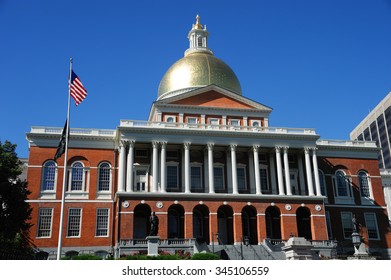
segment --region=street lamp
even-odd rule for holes
[[[355,249],[359,250],[358,249],[361,244],[361,237],[357,232],[353,232],[352,235],[352,242],[355,248]]]
[[[358,233],[360,225],[357,221],[355,217],[355,215],[354,214],[352,220],[353,228],[352,237],[352,241],[355,251],[354,255],[359,255],[360,253],[360,247],[362,242],[362,238],[360,234]]]
[[[241,250],[241,260],[244,260],[243,251],[243,243],[246,246],[250,245],[249,244],[249,240],[248,236],[242,236],[241,245],[240,243],[241,247],[240,246]]]

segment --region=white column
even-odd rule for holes
[[[127,162],[126,189],[127,192],[133,192],[133,180],[134,182],[133,175],[134,156],[134,149],[135,141],[128,141],[128,149],[129,147],[127,158]]]
[[[230,147],[231,153],[231,157],[232,175],[232,186],[233,194],[239,194],[238,189],[237,170],[236,153],[236,149],[237,145],[235,144],[231,144]]]
[[[309,196],[313,196],[315,195],[314,192],[313,185],[311,168],[310,157],[310,150],[309,148],[305,148],[304,150],[305,154],[305,160],[306,170],[307,180],[308,192]]]
[[[261,194],[261,189],[260,174],[259,159],[258,150],[259,146],[254,144],[253,149],[254,166],[255,180],[256,194]]]
[[[317,159],[316,152],[317,148],[313,148],[313,158],[312,156],[313,162],[314,175],[315,181],[316,195],[318,196],[322,196],[320,184],[319,175]]]
[[[213,149],[214,145],[213,143],[209,143],[207,144],[208,152],[208,169],[209,181],[208,179],[209,185],[209,193],[215,193],[214,184],[214,172],[213,153]]]
[[[204,177],[203,175],[204,192],[209,192],[209,180],[208,163],[208,150],[206,149],[204,149],[203,154],[204,158],[203,163],[203,171]]]
[[[270,152],[269,156],[270,166],[269,165],[270,171],[270,186],[271,192],[272,194],[276,194],[278,193],[276,183],[276,178],[275,157],[272,152],[271,154]]]
[[[118,182],[118,191],[120,192],[124,192],[125,190],[125,174],[126,156],[126,151],[125,142],[123,141],[121,141],[120,146],[119,163]]]
[[[281,147],[277,147],[275,148],[276,154],[277,174],[279,194],[280,195],[285,195],[283,177],[282,165],[281,158]]]
[[[152,192],[157,192],[158,190],[158,152],[159,142],[155,141],[153,141],[152,144],[153,148],[152,165],[152,173],[153,179],[152,188]]]
[[[187,142],[185,144],[184,142],[185,156],[185,193],[189,193],[191,192],[190,185],[190,144],[192,143]]]
[[[166,192],[166,154],[166,148],[167,142],[162,142],[161,145],[161,162],[160,166],[161,170],[160,185],[161,189],[160,191],[164,193],[165,192]]]
[[[285,179],[286,189],[287,195],[292,195],[291,185],[290,180],[290,170],[289,166],[288,151],[289,147],[285,147],[283,148],[284,152],[284,156],[283,154],[284,161]]]

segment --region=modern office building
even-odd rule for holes
[[[33,127],[27,135],[30,149],[28,176],[33,212],[31,236],[37,247],[54,257],[57,250],[63,175],[66,167],[65,214],[64,219],[63,254],[92,253],[103,255],[111,253],[117,256],[145,250],[145,239],[150,230],[149,217],[153,211],[160,220],[158,232],[161,250],[176,251],[223,250],[230,259],[234,258],[240,244],[246,241],[245,249],[251,251],[251,258],[281,258],[283,243],[293,236],[305,238],[316,252],[331,252],[336,249],[339,256],[345,256],[354,252],[351,238],[353,227],[352,218],[356,217],[361,225],[361,233],[368,251],[384,259],[390,258],[391,238],[378,163],[378,149],[374,142],[324,140],[311,128],[278,128],[268,126],[272,108],[245,97],[235,72],[209,49],[208,32],[198,18],[187,35],[190,45],[184,56],[172,65],[162,78],[147,120],[122,119],[114,130],[71,128],[68,163],[62,157],[56,162],[52,160],[63,128]]]

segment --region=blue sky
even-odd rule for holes
[[[48,126],[63,127],[67,108],[67,84],[70,56],[74,59],[74,69],[88,91],[88,98],[76,108],[72,103],[71,114],[71,126],[77,128],[95,128],[116,129],[121,119],[146,120],[152,103],[157,97],[158,85],[166,70],[183,55],[188,46],[187,34],[198,13],[210,33],[209,46],[218,58],[229,64],[240,80],[244,96],[273,108],[270,120],[270,126],[313,128],[325,139],[349,139],[349,133],[391,90],[391,0],[310,0],[172,1],[26,0],[0,0],[0,89],[1,99],[0,122],[0,141],[9,140],[18,145],[17,152],[20,157],[28,157],[28,144],[24,136],[32,126]]]

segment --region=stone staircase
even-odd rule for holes
[[[208,245],[209,252],[212,252],[213,249],[216,254],[219,254],[222,258],[232,260],[285,260],[285,253],[281,251],[271,251],[262,244],[258,245],[242,245],[215,245],[214,246]]]

